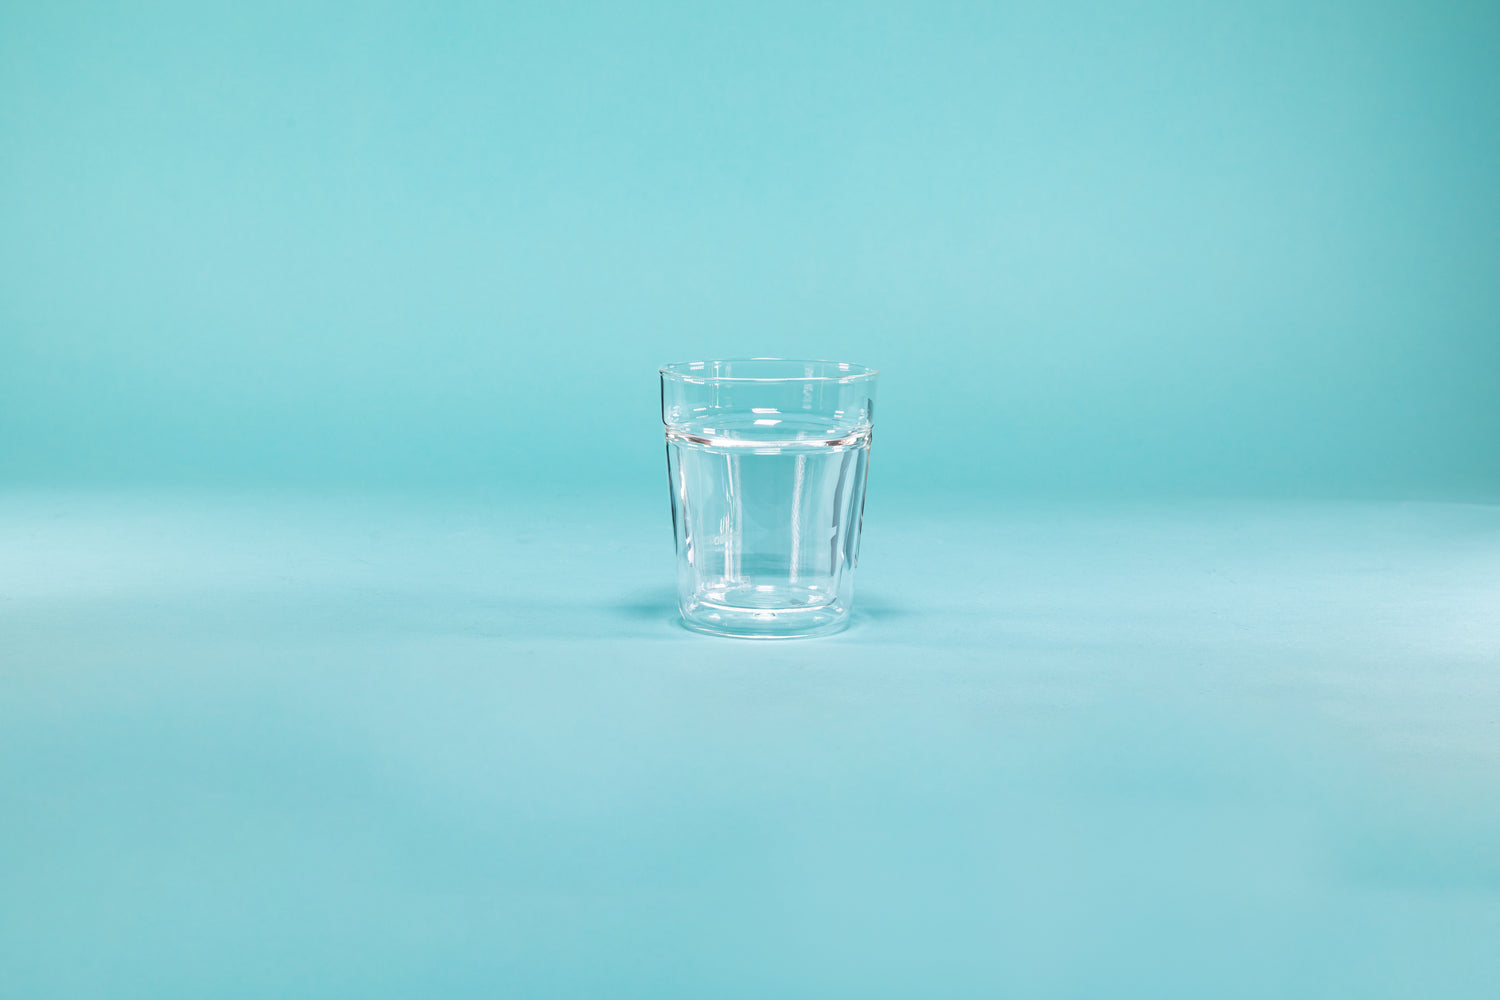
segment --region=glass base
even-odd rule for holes
[[[833,634],[847,628],[849,621],[848,607],[820,587],[781,586],[747,585],[704,591],[681,603],[680,608],[685,626],[699,632],[727,637],[768,639],[813,637]]]

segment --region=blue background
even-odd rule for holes
[[[1500,977],[1500,96],[1500,8],[1491,3],[1037,4],[0,4],[0,996],[1490,997]],[[676,627],[655,366],[735,354],[834,357],[883,369],[854,628],[829,640],[764,645],[705,638]]]
[[[299,4],[6,4],[0,18],[0,469],[7,481],[614,483],[656,481],[648,382],[656,364],[712,355],[828,356],[886,369],[880,462],[887,480],[1060,493],[1252,491],[1492,494],[1499,486],[1500,254],[1500,13],[1491,3],[1044,4]]]

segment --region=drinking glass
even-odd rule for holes
[[[757,358],[690,362],[661,367],[661,397],[676,548],[679,606],[686,626],[710,634],[758,638],[806,637],[836,632],[848,625],[861,530],[877,371],[858,365],[838,362]]]

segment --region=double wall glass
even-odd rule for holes
[[[876,370],[849,363],[776,359],[739,359],[682,363],[659,369],[676,548],[679,607],[688,627],[713,634],[761,638],[814,636],[838,631],[848,624],[860,537],[873,416]]]

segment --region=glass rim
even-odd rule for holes
[[[845,383],[876,378],[880,370],[859,364],[816,359],[757,357],[734,357],[682,362],[660,366],[658,370],[662,377],[695,384],[723,382],[816,382]],[[712,370],[721,365],[746,362],[766,362],[791,366],[820,365],[831,369],[833,373],[822,375],[797,375],[743,376],[710,374]]]

